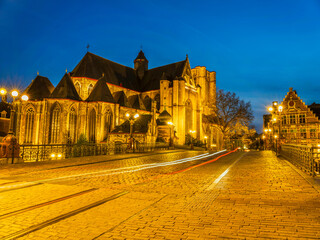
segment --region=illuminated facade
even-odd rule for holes
[[[195,138],[203,141],[206,135],[208,145],[219,145],[221,138],[212,124],[203,120],[205,115],[213,114],[216,98],[216,81],[215,72],[208,72],[205,67],[197,67],[191,69],[188,57],[182,61],[151,69],[148,69],[148,61],[141,50],[134,62],[134,68],[124,66],[88,52],[70,73],[66,73],[55,88],[47,78],[38,75],[23,93],[29,95],[29,101],[23,102],[18,100],[15,104],[16,111],[15,130],[20,144],[55,144],[76,143],[81,133],[91,142],[127,142],[130,125],[125,113],[135,114],[139,113],[140,117],[133,123],[133,134],[137,142],[153,142],[162,139],[168,142],[170,137],[170,133],[176,144],[184,144],[187,133],[192,130]],[[169,119],[172,125],[165,125]]]
[[[269,122],[269,128],[272,132],[272,136],[278,135],[281,143],[302,144],[311,144],[315,145],[319,143],[320,131],[320,123],[319,119],[320,115],[320,104],[316,104],[314,103],[308,106],[303,102],[297,94],[298,93],[291,88],[287,94],[284,99],[279,106],[281,106],[281,111],[273,112],[272,117]]]

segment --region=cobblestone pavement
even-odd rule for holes
[[[320,194],[284,160],[276,158],[271,152],[238,152],[227,155],[214,162],[182,172],[178,171],[214,158],[192,159],[179,164],[172,165],[173,161],[198,155],[204,153],[198,152],[183,152],[175,151],[161,154],[138,155],[124,156],[122,160],[116,160],[119,156],[85,159],[68,162],[7,167],[0,170],[0,239],[179,239],[320,239]]]

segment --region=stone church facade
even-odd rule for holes
[[[76,143],[82,134],[92,143],[111,142],[128,142],[130,135],[130,123],[127,117],[127,113],[133,115],[137,113],[141,116],[133,123],[133,135],[137,142],[152,143],[160,139],[168,142],[171,136],[176,144],[184,144],[191,129],[193,137],[204,142],[205,136],[208,146],[214,146],[219,145],[220,137],[215,126],[205,120],[207,115],[212,114],[216,104],[216,73],[208,71],[205,67],[196,67],[191,69],[188,56],[182,61],[150,69],[148,67],[148,60],[141,50],[134,62],[134,68],[124,66],[88,52],[71,72],[65,74],[55,88],[48,78],[39,75],[34,79],[23,93],[29,96],[27,103],[18,99],[15,103],[15,133],[20,144],[57,144]],[[173,126],[166,123],[172,122]]]

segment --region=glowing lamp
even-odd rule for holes
[[[15,91],[11,91],[13,92],[11,93],[13,97],[17,97],[18,95],[18,91],[14,90]]]
[[[54,158],[55,156],[54,152],[53,154],[52,152],[51,157]]]
[[[29,97],[26,95],[24,95],[20,98],[24,101],[28,101]]]
[[[63,156],[60,154],[58,154],[58,158],[61,158]]]
[[[280,105],[278,108],[278,111],[281,112],[283,111],[283,106]]]
[[[272,112],[273,111],[273,107],[269,107],[268,110],[268,111]]]
[[[168,125],[173,125],[173,123],[171,122],[167,122]]]
[[[138,118],[140,116],[137,112],[134,116],[134,118]]]
[[[130,117],[130,114],[128,113],[125,114],[126,117]]]
[[[207,136],[204,136],[204,139],[207,139]]]
[[[6,95],[7,93],[6,89],[2,88],[0,90],[0,94],[2,95]]]
[[[277,139],[278,137],[278,135],[275,135],[274,138]]]

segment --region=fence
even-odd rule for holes
[[[283,144],[282,146],[281,144],[281,149],[280,154],[287,158],[290,161],[295,165],[299,167],[306,172],[313,176],[319,175],[320,167],[320,147],[316,147],[308,145],[301,145]]]
[[[20,156],[24,162],[34,162],[41,161],[58,160],[64,158],[68,158],[88,156],[103,155],[114,154],[138,152],[147,152],[164,149],[168,149],[169,145],[167,143],[163,143],[145,144],[141,143],[136,145],[134,150],[128,148],[128,143],[118,143],[110,144],[104,143],[102,144],[89,144],[77,145],[63,144],[41,145],[27,145],[25,144],[20,146]]]

